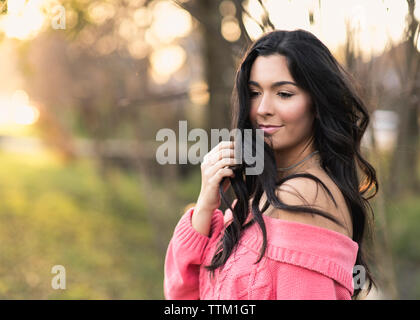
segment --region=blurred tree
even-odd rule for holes
[[[408,191],[418,193],[418,175],[413,173],[418,173],[418,126],[419,86],[420,62],[417,47],[419,23],[414,16],[415,0],[407,0],[408,8],[407,23],[403,42],[389,47],[378,57],[371,56],[365,63],[361,58],[360,46],[357,45],[358,38],[347,23],[347,37],[344,47],[343,57],[346,69],[352,73],[361,85],[359,89],[365,101],[371,115],[370,138],[370,148],[366,149],[367,155],[377,171],[380,188],[376,198],[375,215],[375,234],[374,257],[381,288],[386,296],[393,299],[398,298],[397,286],[388,220],[386,213],[386,209],[392,198],[394,199]],[[386,154],[378,149],[373,123],[375,110],[387,108],[387,106],[399,114],[399,126],[397,132],[397,140],[393,153],[392,161],[390,166],[385,168],[383,158]],[[397,70],[402,89],[395,93],[383,87],[384,75],[393,70]]]
[[[403,89],[400,95],[400,99],[398,137],[390,169],[390,182],[388,185],[389,190],[388,194],[393,197],[397,197],[410,190],[418,194],[420,193],[420,185],[417,174],[418,170],[419,134],[419,116],[420,94],[420,53],[418,49],[419,27],[419,22],[416,18],[414,12],[416,4],[416,0],[407,0],[408,8],[405,33],[403,45],[403,52],[398,56],[394,54],[394,63]]]

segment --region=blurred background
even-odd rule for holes
[[[276,29],[292,30],[300,28],[313,32],[360,83],[366,103],[372,115],[372,121],[363,141],[363,153],[378,171],[380,190],[372,202],[376,230],[371,252],[374,274],[379,278],[380,290],[373,291],[366,299],[420,299],[420,194],[419,123],[420,87],[419,31],[420,9],[415,0],[222,0],[161,1],[157,0],[0,0],[0,299],[163,299],[163,264],[167,246],[179,217],[197,200],[201,183],[200,165],[186,164],[160,165],[156,160],[156,148],[163,143],[155,140],[160,128],[171,128],[178,135],[179,120],[188,120],[188,128],[230,128],[230,100],[236,68],[247,46],[264,32]],[[53,265],[64,265],[66,273],[66,290],[52,289]]]

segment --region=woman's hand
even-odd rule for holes
[[[201,174],[202,178],[201,189],[197,204],[201,208],[212,211],[221,205],[221,198],[219,192],[219,186],[223,178],[228,177],[234,177],[234,173],[232,169],[227,166],[232,166],[239,163],[235,160],[234,141],[222,141],[217,145],[208,153],[205,156],[201,165]],[[230,185],[230,180],[226,179],[223,184],[223,189],[225,192]]]

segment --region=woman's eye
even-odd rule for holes
[[[293,94],[285,92],[280,92],[276,94],[285,99],[289,98],[294,95]],[[260,93],[256,91],[250,91],[250,97],[252,98],[258,96]]]
[[[252,91],[251,90],[250,95],[251,98],[257,96],[259,93],[260,92]]]
[[[291,97],[292,96],[294,95],[286,92],[279,92],[278,95],[281,96],[281,97],[286,99]]]

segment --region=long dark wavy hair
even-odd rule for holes
[[[244,129],[251,129],[255,140],[255,131],[250,119],[250,94],[248,83],[251,68],[256,57],[278,54],[286,57],[288,69],[298,86],[310,94],[315,114],[313,130],[313,140],[315,148],[319,153],[321,166],[342,192],[351,214],[353,229],[353,239],[359,246],[356,263],[365,268],[369,291],[376,283],[366,261],[366,248],[363,243],[366,237],[372,235],[374,215],[368,200],[378,193],[378,183],[375,169],[362,156],[360,150],[361,139],[369,123],[369,115],[366,107],[356,89],[357,85],[353,78],[338,62],[323,43],[310,32],[298,29],[293,31],[276,30],[265,34],[255,41],[246,52],[237,72],[232,98],[232,129],[238,129],[243,135]],[[264,140],[264,171],[258,175],[245,175],[247,164],[243,159],[242,164],[234,168],[235,177],[229,179],[237,200],[236,205],[232,208],[220,186],[221,197],[226,206],[232,210],[233,220],[226,228],[210,264],[206,268],[214,277],[214,271],[225,263],[235,248],[243,231],[256,222],[261,230],[263,237],[263,243],[257,263],[262,259],[267,246],[266,229],[262,215],[270,205],[281,210],[318,214],[342,226],[344,225],[327,212],[308,206],[293,206],[284,204],[277,198],[275,191],[280,185],[288,180],[299,177],[311,179],[322,186],[336,204],[330,191],[321,180],[309,173],[294,173],[278,179],[274,151]],[[252,220],[244,225],[249,213],[249,202],[252,197]],[[261,212],[258,205],[264,192],[267,198]],[[355,288],[353,298],[358,298],[361,288]]]

